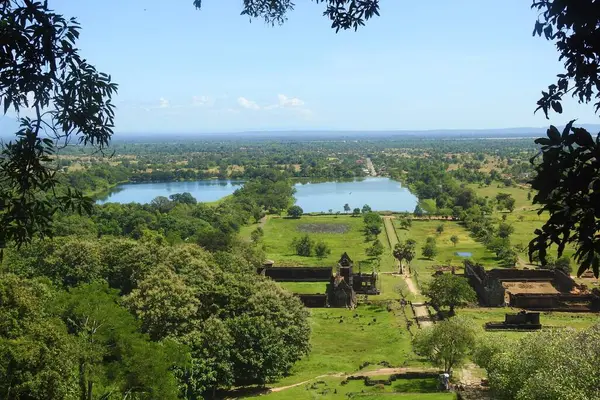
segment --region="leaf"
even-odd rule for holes
[[[590,133],[585,130],[586,129],[580,128],[575,128],[574,131],[575,143],[579,145],[580,146],[592,146],[594,145],[594,141]]]
[[[577,120],[572,120],[567,124],[566,125],[564,129],[563,128],[562,139],[564,140],[567,138],[571,131],[571,130],[573,123]]]
[[[11,103],[12,99],[9,97],[4,97],[4,114],[6,114]]]
[[[562,110],[563,111],[561,103],[557,101],[553,101],[552,100],[551,105],[554,111],[560,114],[562,114]]]
[[[559,142],[561,138],[560,132],[558,130],[554,125],[551,125],[549,129],[547,131],[547,135],[551,140],[553,142]]]

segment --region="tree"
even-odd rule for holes
[[[381,229],[383,225],[383,221],[381,217],[378,213],[372,212],[368,212],[364,214],[363,219],[367,233],[373,235],[377,235],[381,233]]]
[[[450,238],[450,240],[453,244],[454,247],[456,247],[456,246],[459,242],[459,237],[456,235],[452,235]]]
[[[153,199],[150,203],[151,206],[155,209],[161,213],[168,213],[174,206],[174,202],[173,202],[168,198],[164,196],[157,196],[157,197]]]
[[[497,206],[499,210],[507,209],[510,213],[514,210],[515,206],[515,200],[510,193],[498,193],[495,198],[497,203]]]
[[[394,247],[393,252],[394,257],[398,260],[402,267],[402,261],[406,261],[408,265],[414,259],[415,253],[415,242],[409,238],[406,242],[401,242],[397,243]]]
[[[599,237],[594,234],[597,230],[600,193],[597,189],[600,181],[600,161],[599,157],[600,141],[583,128],[575,128],[571,120],[561,133],[552,125],[547,131],[547,138],[540,138],[535,141],[540,145],[541,161],[536,164],[538,157],[532,158],[536,174],[531,182],[532,188],[538,191],[532,202],[542,206],[538,213],[548,212],[549,216],[542,228],[535,231],[536,237],[529,243],[529,258],[537,253],[544,264],[548,248],[555,244],[559,258],[568,244],[573,244],[576,250],[574,258],[579,265],[578,275],[591,268],[597,278],[600,272]],[[596,39],[599,31],[600,14],[594,4],[588,2],[564,1],[537,1],[531,6],[540,13],[532,34],[554,41],[566,69],[557,76],[557,82],[549,86],[547,91],[543,91],[536,111],[541,109],[547,117],[550,111],[562,113],[562,98],[569,93],[583,103],[588,103],[600,96],[598,89],[599,78],[597,67],[600,63],[600,45]],[[600,108],[600,100],[595,103],[596,113]]]
[[[344,212],[346,213],[350,212],[351,209],[348,203],[346,203],[343,208],[344,208]]]
[[[291,206],[287,211],[288,216],[292,217],[293,218],[299,218],[301,217],[303,213],[303,209],[299,206],[295,205],[293,206]]]
[[[476,342],[476,333],[473,327],[472,321],[457,317],[436,323],[433,327],[421,330],[416,335],[413,343],[417,354],[427,357],[434,365],[443,368],[444,372],[451,373],[453,367],[459,366],[464,362],[474,346]]]
[[[372,245],[368,248],[366,250],[366,255],[370,257],[379,259],[383,253],[384,252],[384,248],[382,244],[379,240],[375,240]]]
[[[299,238],[294,238],[292,242],[292,246],[298,256],[310,257],[312,253],[314,245],[314,241],[310,238],[308,234],[307,234]]]
[[[412,227],[412,219],[405,217],[404,217],[399,220],[399,225],[401,229],[408,230]]]
[[[413,214],[418,217],[420,217],[424,215],[424,211],[419,204],[417,204],[414,209]]]
[[[422,253],[423,257],[430,259],[432,259],[436,256],[438,251],[436,243],[435,238],[431,237],[428,237],[427,240],[426,244],[422,247]]]
[[[498,231],[497,233],[499,237],[505,239],[510,237],[510,236],[514,231],[514,227],[511,225],[507,223],[504,222],[499,224]]]
[[[362,207],[362,209],[361,210],[363,214],[366,214],[371,212],[372,210],[370,206],[366,204]]]
[[[444,231],[444,224],[439,224],[436,228],[436,233],[439,234],[443,233]]]
[[[490,389],[495,399],[575,399],[580,400],[596,398],[598,389],[596,382],[600,379],[600,372],[596,364],[600,355],[597,344],[600,339],[600,326],[597,324],[582,330],[569,329],[561,330],[541,330],[520,337],[516,340],[482,341],[477,345],[475,361],[487,371]]]
[[[264,236],[264,232],[263,228],[259,226],[251,232],[251,235],[250,235],[252,242],[256,243],[257,242]]]
[[[317,3],[326,3],[327,7],[323,13],[331,22],[331,27],[337,31],[351,29],[357,30],[359,27],[364,25],[366,21],[375,16],[379,16],[379,0],[367,0],[360,3],[354,3],[350,0],[316,0]],[[267,3],[257,0],[246,0],[241,14],[254,19],[259,18],[270,24],[281,24],[285,22],[287,18],[286,13],[294,9],[294,4],[289,1],[280,1]],[[194,4],[199,10],[202,4],[202,0],[194,0]]]
[[[182,278],[167,267],[159,267],[141,281],[138,288],[134,289],[123,301],[124,305],[141,321],[143,332],[148,333],[152,340],[158,341],[168,337],[179,337],[196,329],[198,322],[197,317],[200,304],[193,288],[186,285]]]
[[[361,209],[357,207],[353,209],[352,214],[354,217],[359,216],[361,213]]]
[[[449,307],[449,315],[454,315],[455,307],[464,306],[471,303],[475,303],[477,300],[476,294],[473,289],[465,278],[452,274],[442,274],[434,277],[434,278],[424,291],[425,296],[429,297],[431,304],[437,307]]]
[[[169,199],[175,203],[193,205],[197,204],[197,200],[188,192],[183,192],[185,193],[177,193],[169,196]]]
[[[319,241],[314,245],[315,255],[319,258],[323,258],[331,254],[331,250],[328,245],[324,242],[323,241]]]
[[[58,163],[50,162],[58,147],[65,145],[75,139],[80,144],[93,146],[100,150],[107,146],[113,134],[114,110],[111,98],[117,91],[117,86],[108,75],[99,72],[79,55],[76,45],[80,30],[77,21],[52,12],[46,2],[35,2],[28,0],[3,1],[0,7],[0,35],[3,39],[0,45],[0,83],[4,114],[11,110],[16,113],[27,108],[32,109],[36,116],[19,118],[20,127],[15,140],[0,146],[0,208],[0,250],[12,241],[19,246],[37,237],[52,235],[51,225],[54,214],[59,210],[90,213],[93,201],[74,188],[59,189]]]

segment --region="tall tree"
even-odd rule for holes
[[[16,0],[0,2],[0,59],[0,99],[5,115],[10,109],[18,115],[25,110],[30,110],[34,117],[23,116],[19,119],[20,127],[14,140],[0,147],[0,248],[4,248],[10,241],[20,245],[31,241],[34,237],[51,235],[52,218],[57,210],[91,211],[92,201],[76,189],[56,190],[59,183],[56,163],[51,162],[57,147],[66,145],[74,139],[77,143],[94,146],[101,150],[107,146],[113,134],[114,106],[110,100],[117,90],[109,75],[100,72],[80,56],[76,46],[80,28],[76,20],[67,18],[50,10],[47,2],[36,2],[29,0]]]
[[[478,301],[476,295],[473,289],[465,278],[452,274],[442,274],[435,277],[424,290],[424,295],[428,297],[431,304],[437,307],[449,307],[449,315],[454,315],[455,307],[462,306]]]

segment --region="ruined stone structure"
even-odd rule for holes
[[[600,299],[594,292],[588,291],[584,286],[578,285],[566,274],[561,270],[554,270],[538,269],[534,270],[504,269],[494,269],[487,271],[479,264],[475,264],[467,260],[465,264],[465,276],[478,295],[479,301],[482,306],[493,307],[508,306],[530,310],[551,311],[569,311],[574,312],[599,311]]]
[[[347,253],[343,253],[335,269],[323,267],[274,267],[272,262],[257,269],[258,273],[280,282],[327,282],[325,294],[296,294],[307,307],[345,307],[352,308],[356,306],[356,294],[377,295],[381,292],[377,288],[377,276],[375,272],[369,274],[353,273],[354,264]]]
[[[485,323],[485,329],[490,330],[538,330],[542,328],[540,321],[540,312],[530,312],[522,311],[515,314],[505,314],[505,321],[499,323],[491,322]]]

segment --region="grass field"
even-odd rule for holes
[[[293,367],[291,375],[278,382],[275,386],[284,386],[304,381],[325,374],[350,373],[358,371],[360,365],[364,362],[378,363],[382,361],[386,361],[395,366],[424,366],[423,361],[412,352],[409,334],[399,318],[395,316],[394,312],[388,312],[384,305],[361,305],[356,310],[339,309],[335,308],[327,309],[310,309],[312,334],[311,339],[312,350],[310,355],[301,360]]]
[[[468,231],[457,222],[452,221],[418,220],[413,220],[411,228],[407,230],[400,229],[397,219],[394,224],[398,236],[400,240],[412,239],[416,241],[416,256],[411,264],[411,268],[418,273],[419,284],[428,282],[435,271],[433,265],[452,265],[457,267],[457,271],[461,271],[462,265],[463,257],[457,256],[455,252],[469,252],[473,255],[469,258],[481,263],[488,268],[499,266],[493,253],[486,249],[484,245],[474,240],[470,235]],[[425,259],[421,253],[421,249],[425,243],[428,237],[435,237],[438,253],[433,260]],[[454,234],[460,239],[455,247],[450,239]],[[436,233],[436,229],[440,224],[444,226],[444,231],[440,234]]]
[[[335,266],[341,254],[346,251],[356,264],[363,263],[370,265],[364,251],[371,244],[366,242],[363,230],[364,225],[362,217],[341,216],[304,216],[298,219],[278,218],[269,218],[263,228],[265,234],[263,240],[268,258],[275,260],[275,265],[284,266]],[[325,242],[331,250],[331,254],[325,258],[297,256],[291,248],[292,239],[307,234],[314,240]],[[250,233],[243,230],[242,235]]]
[[[266,395],[268,399],[278,400],[297,399],[310,399],[345,400],[350,398],[364,400],[379,400],[383,399],[402,400],[452,400],[456,399],[455,395],[451,393],[442,393],[436,392],[435,384],[435,380],[420,379],[402,380],[398,380],[387,386],[365,386],[362,380],[351,381],[344,385],[341,385],[343,378],[327,377],[301,385],[279,392]]]

